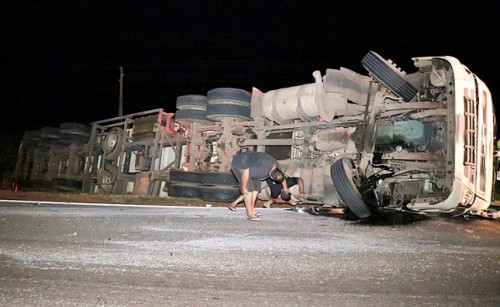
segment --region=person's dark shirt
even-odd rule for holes
[[[274,164],[277,164],[277,160],[271,156],[265,153],[259,152],[244,152],[236,155],[233,159],[232,164],[232,168],[243,170],[247,168],[249,169],[249,174],[251,179],[258,179],[262,180],[268,178],[271,170]]]
[[[266,181],[271,191],[271,198],[278,198],[283,188],[283,184],[279,182],[277,182],[267,177]],[[285,176],[286,184],[287,182],[287,187],[289,188],[299,183],[298,182],[299,177],[291,177]]]

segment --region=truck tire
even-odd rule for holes
[[[233,118],[241,120],[251,120],[250,113],[250,108],[245,106],[228,104],[209,104],[207,108],[207,118],[215,121],[219,121],[224,118]]]
[[[40,135],[42,138],[53,139],[59,139],[61,136],[59,130],[59,128],[53,127],[42,127],[40,130]]]
[[[202,173],[202,182],[204,185],[211,186],[223,185],[228,186],[236,186],[236,188],[239,184],[232,172],[221,172],[219,173],[213,172]]]
[[[40,139],[40,131],[38,131],[28,130],[27,132],[26,130],[23,136],[23,142],[24,140],[29,141],[36,141]]]
[[[366,218],[372,215],[370,208],[364,201],[353,180],[353,165],[352,161],[344,157],[343,159],[339,160],[332,164],[330,169],[331,173],[331,177],[339,195],[347,208],[355,215],[359,218]]]
[[[169,197],[190,198],[200,198],[201,193],[199,187],[195,185],[189,184],[175,183],[177,184],[169,184],[167,188],[167,192]]]
[[[249,107],[251,102],[251,97],[252,97],[251,93],[247,91],[242,89],[232,88],[217,88],[210,90],[207,94],[208,103],[213,105],[218,104],[231,104]]]
[[[201,172],[194,172],[184,171],[177,169],[171,169],[169,172],[169,182],[180,182],[197,183],[201,183],[202,181],[202,177],[203,173]]]
[[[200,199],[211,202],[232,202],[242,194],[239,189],[234,187],[228,186],[204,186],[200,187],[201,193]]]
[[[379,81],[387,87],[387,88],[407,102],[411,100],[416,94],[418,90],[405,80],[402,72],[397,69],[393,64],[389,62],[373,51],[371,51],[365,55],[361,62],[364,67]]]
[[[68,123],[64,123],[60,124],[59,128],[59,132],[62,134],[76,135],[85,137],[89,138],[91,133],[91,129],[89,126],[82,124],[78,123],[66,122]]]
[[[107,164],[109,165],[106,165],[97,172],[97,185],[101,193],[106,194],[110,194],[112,191],[117,178],[117,176],[119,171],[117,166],[115,165]]]
[[[175,112],[175,120],[178,121],[183,122],[181,121],[190,122],[206,122],[208,121],[205,110],[184,109],[180,109]]]
[[[207,107],[207,97],[202,95],[182,95],[184,96],[180,96],[177,98],[176,105],[177,109],[183,109],[200,110],[205,111]]]
[[[73,144],[80,145],[87,144],[89,140],[89,137],[84,136],[80,135],[62,134],[61,141],[62,141],[66,144]]]
[[[105,160],[114,160],[121,155],[123,151],[122,149],[124,141],[123,131],[121,128],[115,127],[102,139],[101,144],[101,148],[105,155]]]
[[[25,131],[25,132],[22,138],[22,142],[25,147],[30,147],[37,146],[40,139],[41,139],[40,135],[40,131]]]

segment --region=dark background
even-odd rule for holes
[[[0,133],[5,147],[18,143],[25,130],[37,130],[45,126],[58,126],[63,122],[88,123],[118,115],[119,89],[119,66],[124,66],[124,114],[160,108],[174,112],[176,97],[187,94],[205,94],[208,90],[218,87],[234,87],[249,90],[256,87],[263,91],[313,82],[312,71],[319,70],[324,73],[327,68],[346,67],[367,74],[359,62],[370,49],[394,61],[405,71],[414,72],[411,57],[439,55],[455,56],[488,85],[495,101],[500,101],[498,53],[500,28],[500,5],[495,1],[396,1],[206,1],[192,0],[188,1],[159,1],[153,4],[142,1],[46,1],[20,2],[0,5],[0,28],[2,63],[0,78],[2,111],[0,117]]]

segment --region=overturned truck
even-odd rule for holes
[[[491,95],[486,85],[454,57],[413,57],[416,72],[407,74],[374,52],[370,52],[361,60],[369,75],[362,75],[345,68],[327,70],[323,77],[318,70],[313,73],[314,83],[262,92],[255,88],[251,92],[233,88],[215,88],[204,95],[192,94],[178,97],[175,115],[159,109],[92,123],[92,131],[87,146],[86,165],[82,175],[82,189],[87,192],[122,193],[180,197],[195,197],[211,201],[231,201],[239,196],[238,185],[230,170],[231,158],[240,151],[265,151],[278,159],[286,175],[303,177],[308,198],[303,201],[323,206],[346,207],[359,218],[366,218],[383,208],[431,212],[469,211],[480,212],[489,208],[496,174],[493,168],[496,125]],[[258,198],[269,199],[269,190],[262,190]]]
[[[191,190],[204,185],[204,178],[223,181],[224,173],[229,172],[232,155],[245,150],[266,151],[279,160],[286,174],[303,177],[306,184],[306,192],[313,199],[323,204],[335,206],[345,206],[360,218],[368,217],[379,208],[398,208],[427,211],[452,211],[459,206],[465,210],[484,210],[490,205],[494,181],[493,169],[495,120],[491,94],[483,82],[453,57],[426,57],[413,59],[418,72],[406,74],[374,52],[369,52],[361,62],[370,75],[364,76],[347,69],[327,70],[324,76],[314,71],[314,83],[262,93],[254,88],[251,94],[240,90],[220,88],[207,92],[206,104],[201,96],[184,96],[178,98],[176,119],[186,130],[187,151],[186,158],[186,170],[199,173],[198,178],[182,180],[184,173],[166,186],[168,191],[195,194],[204,192]],[[215,186],[224,194],[231,194],[220,184]]]

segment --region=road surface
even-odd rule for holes
[[[297,212],[283,208],[262,209],[263,216],[260,222],[245,221],[243,208],[233,213],[225,208],[173,207],[94,206],[8,203],[0,201],[0,306],[303,306],[500,306],[500,225],[499,221],[443,217],[407,216],[400,213],[389,213],[376,220],[361,222]]]

